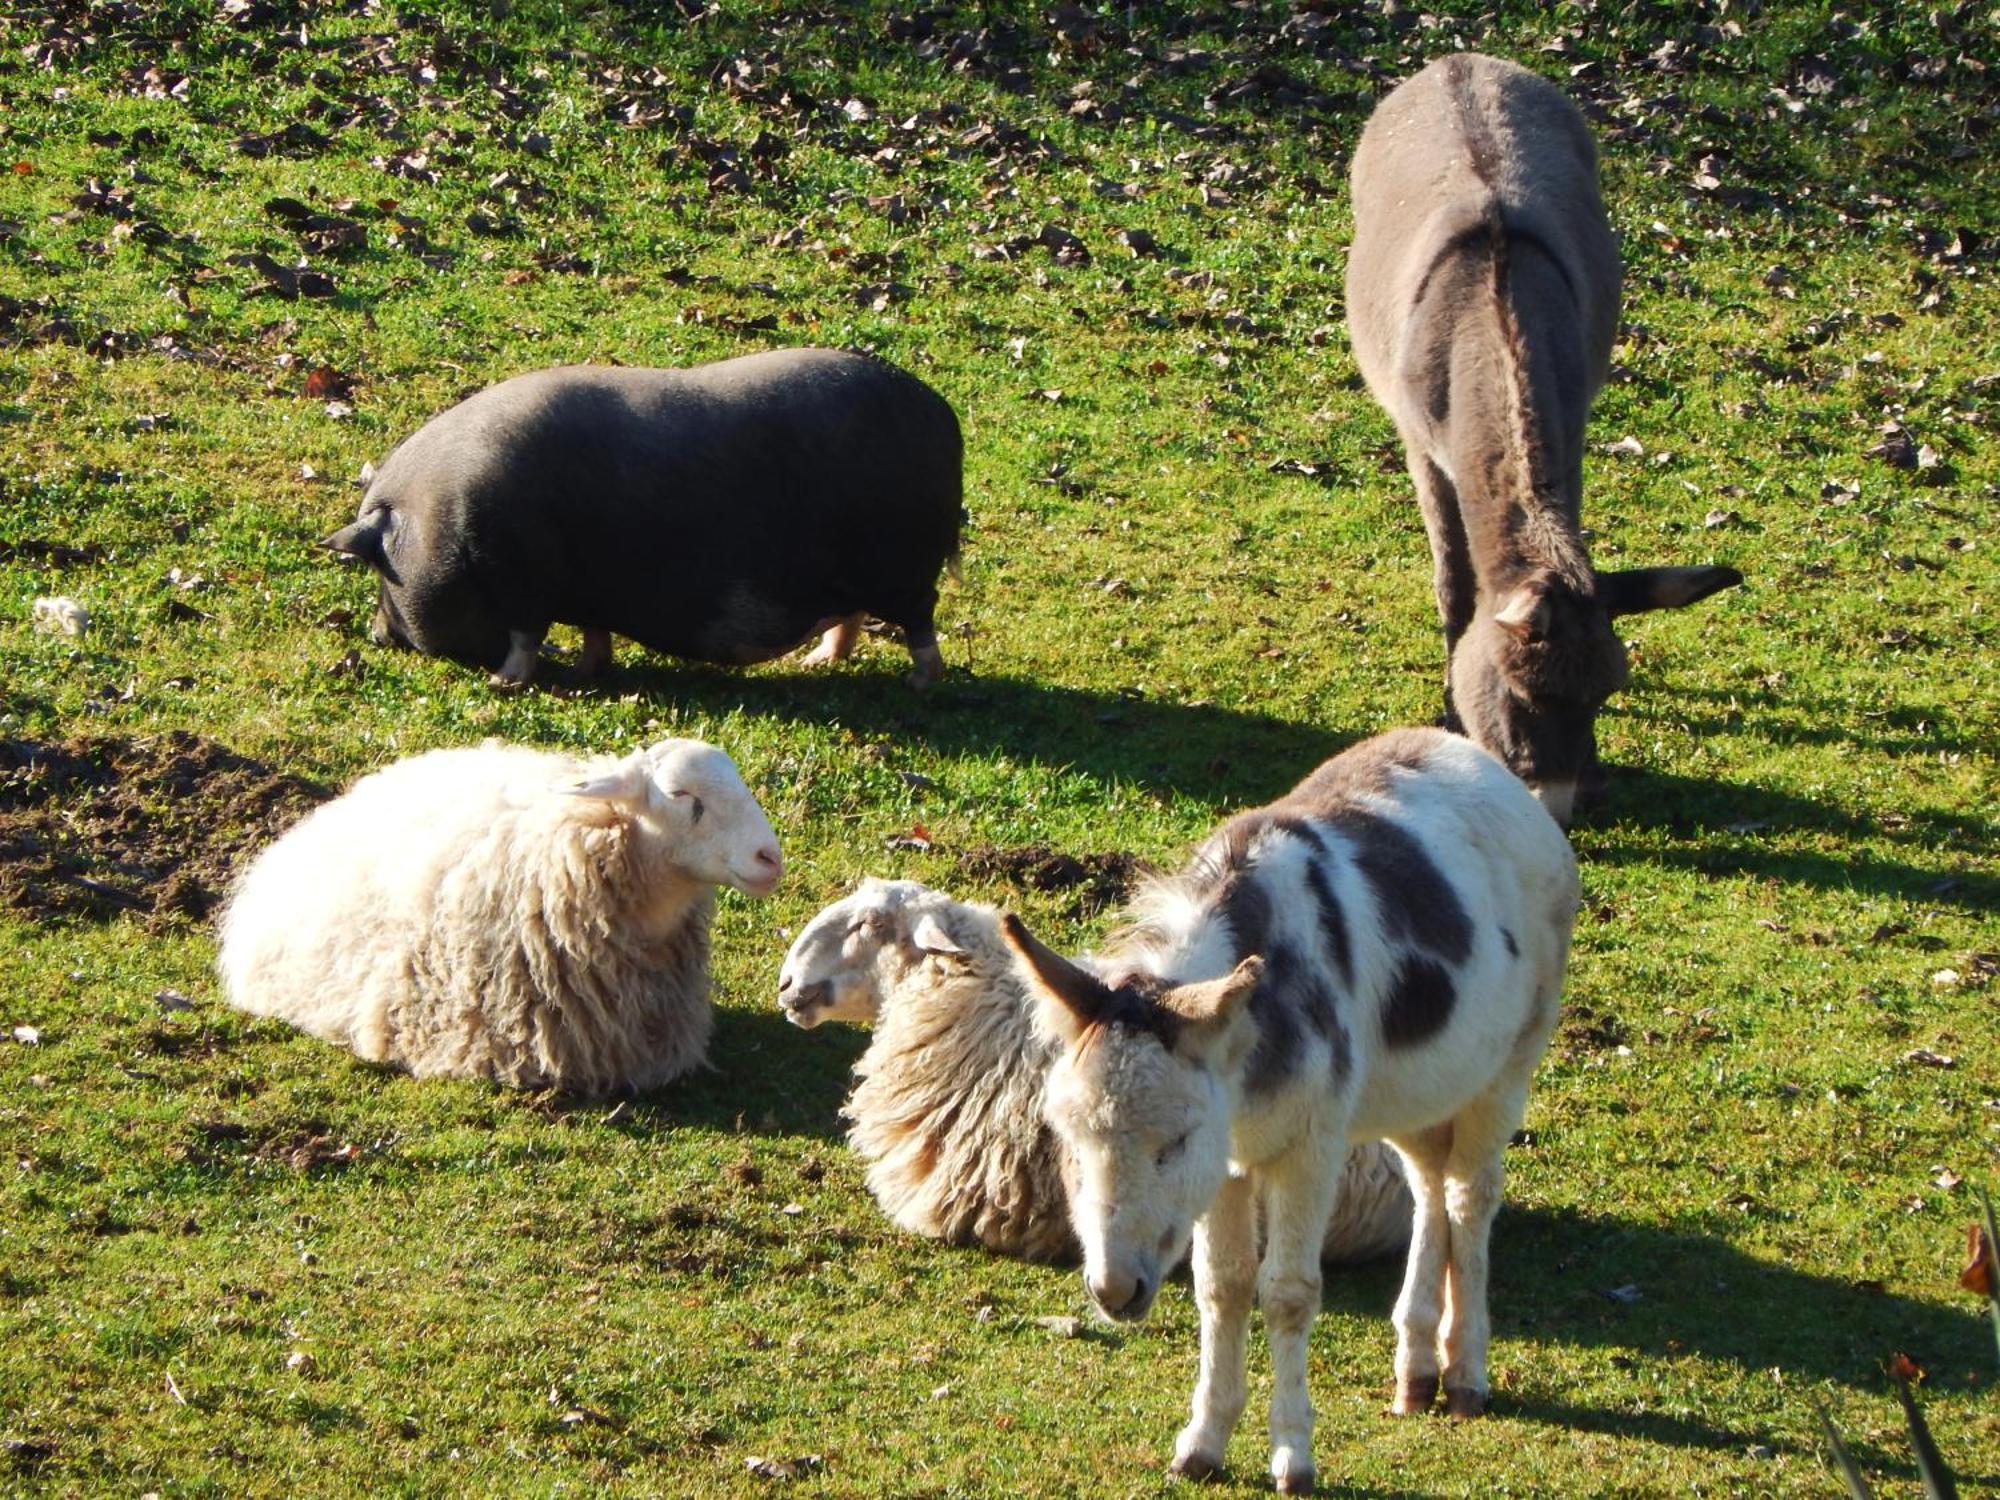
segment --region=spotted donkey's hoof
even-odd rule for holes
[[[1399,1379],[1395,1399],[1389,1415],[1412,1415],[1428,1411],[1434,1403],[1439,1387],[1439,1377],[1434,1374]]]
[[[1445,1393],[1447,1415],[1454,1419],[1466,1420],[1483,1416],[1488,1408],[1488,1396],[1486,1392],[1474,1389],[1447,1387]]]
[[[1218,1475],[1222,1469],[1222,1462],[1199,1453],[1189,1453],[1175,1458],[1170,1465],[1170,1473],[1177,1477],[1193,1481],[1205,1481]]]
[[[1274,1476],[1275,1486],[1279,1494],[1290,1495],[1311,1495],[1315,1488],[1315,1472],[1311,1467]]]

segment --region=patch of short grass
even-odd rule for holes
[[[1916,1484],[1881,1360],[1901,1348],[1928,1367],[1931,1425],[1969,1491],[2000,1475],[1985,1311],[1952,1288],[1972,1182],[1994,1179],[1995,654],[1993,124],[2000,53],[1972,11],[1441,6],[1426,14],[1309,8],[714,7],[267,4],[5,5],[0,29],[0,734],[23,741],[190,731],[335,785],[403,753],[495,735],[580,748],[696,733],[735,754],[785,838],[793,873],[770,903],[721,902],[715,1069],[620,1111],[389,1075],[218,1005],[198,925],[0,917],[0,1022],[38,1028],[39,1046],[0,1041],[0,1475],[24,1492],[451,1492],[1154,1493],[1192,1382],[1195,1322],[1180,1291],[1144,1326],[1058,1339],[1034,1319],[1085,1310],[1076,1276],[906,1239],[872,1209],[836,1116],[860,1035],[790,1031],[769,1000],[786,935],[861,873],[903,874],[1022,908],[1055,938],[1087,944],[1105,920],[994,875],[971,852],[1034,843],[1170,863],[1225,812],[1274,794],[1354,737],[1435,713],[1441,672],[1425,545],[1387,420],[1363,391],[1341,331],[1346,155],[1374,96],[1427,58],[1469,44],[1540,66],[1590,104],[1628,265],[1626,326],[1593,429],[1586,517],[1604,565],[1727,560],[1749,582],[1684,614],[1632,621],[1633,684],[1601,721],[1613,798],[1576,836],[1587,887],[1565,1022],[1540,1078],[1496,1241],[1496,1416],[1478,1425],[1386,1420],[1393,1267],[1331,1277],[1314,1349],[1322,1473],[1358,1493],[1828,1493],[1812,1401],[1820,1397],[1885,1490]],[[840,672],[724,671],[622,654],[606,684],[494,698],[472,672],[366,645],[364,583],[312,545],[351,514],[357,469],[446,403],[519,369],[580,359],[680,364],[788,343],[859,344],[913,368],[953,400],[968,431],[967,579],[940,614],[956,673],[918,698],[885,640]],[[353,220],[366,242],[336,254],[303,247],[271,199]],[[82,643],[32,631],[30,601],[60,591],[94,613]],[[303,254],[334,294],[286,301],[252,255],[290,269]],[[1261,1383],[1225,1489],[1260,1489]],[[812,1456],[794,1482],[754,1480],[745,1460]],[[313,369],[342,376],[341,408],[305,393]],[[1089,261],[1059,261],[1044,226],[1074,234]],[[883,846],[921,823],[929,849]]]

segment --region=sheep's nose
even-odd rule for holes
[[[1110,1273],[1089,1280],[1089,1290],[1098,1307],[1110,1318],[1119,1319],[1135,1315],[1147,1308],[1149,1286],[1146,1277]]]
[[[759,866],[770,870],[774,879],[782,873],[783,865],[782,856],[775,842],[758,850],[754,856]]]
[[[780,986],[781,1006],[788,1019],[803,1027],[810,1028],[817,1024],[818,1013],[831,1001],[830,983],[823,981],[795,988],[793,978],[788,975],[781,978]]]

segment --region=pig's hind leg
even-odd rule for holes
[[[846,659],[850,655],[862,629],[865,617],[863,613],[858,612],[837,619],[826,628],[817,646],[801,659],[800,666],[814,667]]]

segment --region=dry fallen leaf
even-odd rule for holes
[[[1983,1225],[1975,1223],[1967,1227],[1967,1263],[1958,1278],[1959,1287],[1990,1298],[1995,1295],[1996,1284],[2000,1284],[2000,1263],[1997,1263],[1994,1247],[1988,1239]]]
[[[798,1478],[822,1466],[824,1461],[821,1455],[811,1454],[789,1459],[774,1459],[754,1455],[746,1458],[745,1465],[748,1472],[760,1478],[789,1480]]]

